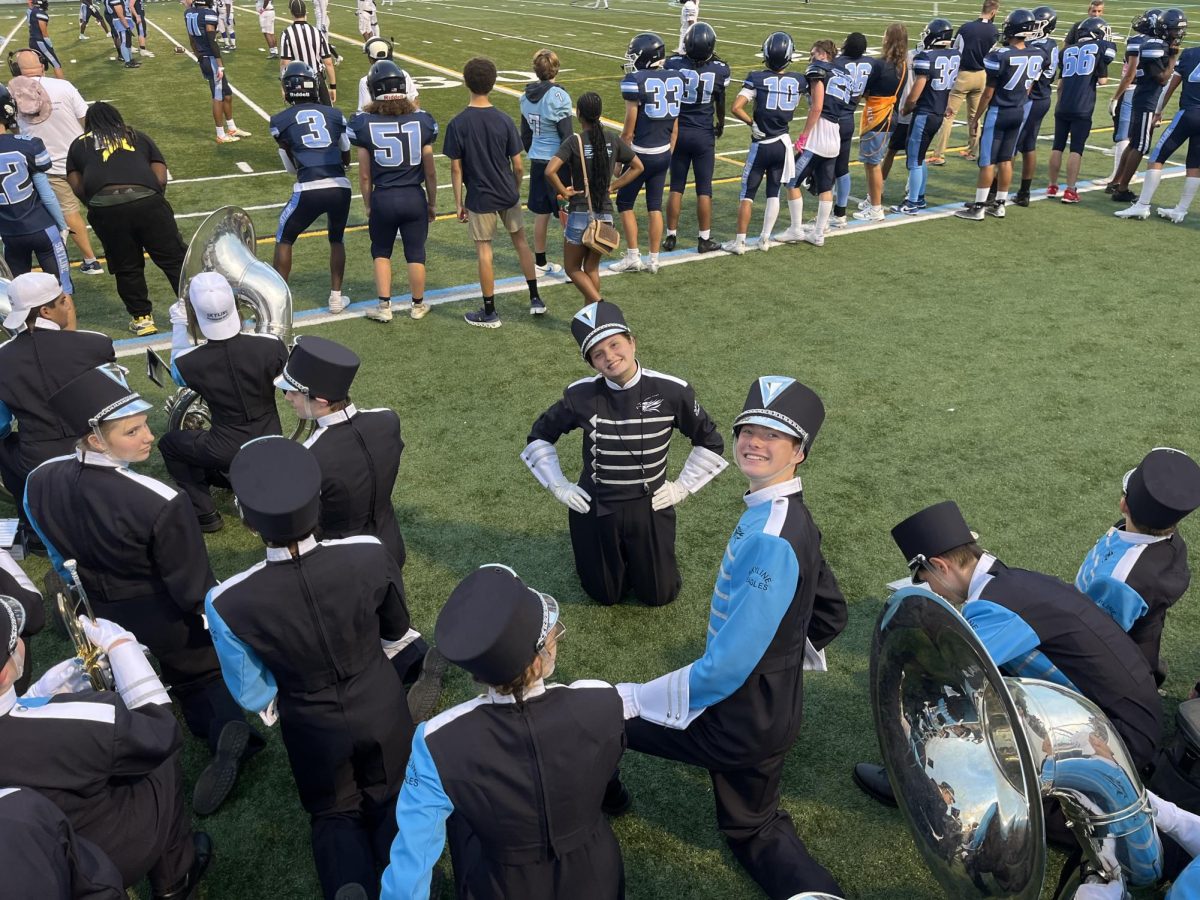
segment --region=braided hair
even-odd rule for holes
[[[588,184],[590,191],[590,199],[591,209],[601,209],[604,201],[607,197],[611,174],[611,167],[606,135],[601,123],[602,107],[602,100],[599,94],[594,92],[587,92],[580,96],[577,102],[577,111],[587,143],[593,148],[590,162],[585,158],[581,160],[581,165],[588,165]]]
[[[84,127],[89,133],[97,151],[116,150],[126,143],[132,144],[135,137],[134,130],[125,123],[119,111],[112,105],[102,101],[96,101],[89,107],[85,117]]]

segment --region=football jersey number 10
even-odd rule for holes
[[[767,89],[766,109],[773,110],[793,111],[798,107],[800,94],[798,81],[793,77],[770,76],[764,79],[763,83]]]
[[[415,165],[421,156],[421,143],[420,122],[410,121],[405,123],[387,122],[372,122],[369,129],[374,150],[375,163],[385,167],[399,167],[405,165]]]

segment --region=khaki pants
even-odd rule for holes
[[[947,103],[947,120],[939,131],[930,155],[936,157],[944,157],[950,136],[952,123],[965,99],[967,106],[967,115],[968,121],[977,112],[983,92],[986,86],[986,72],[982,70],[975,72],[960,71]],[[972,156],[978,156],[979,136],[981,129],[973,136],[969,138],[969,151]]]

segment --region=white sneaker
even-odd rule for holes
[[[643,271],[653,275],[659,271],[660,265],[658,261],[647,260],[643,265]]]
[[[778,243],[796,243],[804,240],[804,231],[803,227],[791,226],[783,232],[775,236],[773,240]]]
[[[346,308],[349,302],[349,298],[341,293],[337,294],[331,293],[327,301],[327,305],[328,311],[332,314],[338,314],[343,312]]]
[[[739,256],[744,254],[747,248],[744,240],[735,238],[735,239],[725,242],[721,244],[721,249],[728,253]]]
[[[410,304],[409,313],[411,319],[415,320],[419,320],[425,317],[429,310],[429,305],[423,302],[419,304]]]
[[[853,218],[860,221],[873,222],[883,221],[886,217],[881,206],[867,206],[864,210],[854,214]]]
[[[1179,224],[1183,222],[1187,214],[1187,210],[1181,210],[1177,208],[1160,208],[1156,209],[1157,215],[1174,223]]]
[[[1113,212],[1117,218],[1144,220],[1148,218],[1150,214],[1150,206],[1135,203],[1126,209]]]
[[[140,56],[147,58],[154,58],[156,54],[146,49],[140,49]]]
[[[536,277],[560,275],[564,273],[564,268],[560,265],[548,261],[545,266],[535,265]]]
[[[81,41],[86,41],[92,39],[88,36],[83,34],[79,34],[77,39]]]
[[[871,208],[872,205],[868,196],[868,198],[863,199],[859,201],[857,208],[861,211],[865,211]]]
[[[826,234],[833,230],[844,228],[847,226],[847,217],[843,215],[844,216],[831,216],[828,221],[826,228]]]
[[[626,256],[621,260],[609,265],[609,271],[621,273],[630,272],[642,272],[646,267],[639,256],[633,257]]]
[[[384,301],[379,301],[375,309],[368,310],[365,314],[365,317],[371,320],[383,323],[388,323],[392,321],[393,313],[390,302]]]
[[[757,246],[757,249],[763,252],[768,252],[772,247],[776,245],[769,234],[764,234],[760,236]]]
[[[825,239],[824,233],[819,230],[815,224],[805,227],[802,240],[815,246],[820,247],[824,245]]]

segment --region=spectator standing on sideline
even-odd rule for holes
[[[459,221],[467,224],[476,247],[483,306],[477,311],[465,314],[464,319],[473,326],[498,329],[502,323],[495,309],[492,241],[500,223],[508,232],[519,258],[530,296],[530,314],[541,315],[547,311],[538,291],[534,258],[525,236],[519,192],[524,172],[520,137],[511,118],[493,106],[488,98],[498,75],[493,60],[475,56],[464,65],[463,78],[470,95],[469,105],[448,123],[443,151],[451,161],[451,182]]]
[[[167,167],[163,156],[151,138],[127,125],[116,108],[99,100],[88,109],[84,124],[86,131],[71,144],[66,163],[67,178],[74,193],[88,205],[88,221],[105,246],[109,270],[116,278],[118,292],[131,317],[129,331],[138,337],[157,333],[145,275],[144,254],[148,254],[170,283],[173,298],[178,296],[180,276],[186,249],[165,194]]]
[[[573,134],[573,125],[570,95],[554,82],[560,67],[558,55],[550,49],[541,49],[533,57],[533,67],[538,80],[527,84],[520,102],[521,118],[521,139],[530,161],[530,181],[527,207],[535,215],[534,248],[536,275],[561,275],[563,267],[546,261],[548,223],[557,206],[556,198],[548,189],[545,172],[548,161],[553,158],[562,142]]]
[[[906,57],[908,41],[907,29],[903,23],[895,22],[888,26],[884,37],[881,57],[871,59],[871,69],[865,85],[859,147],[859,161],[863,163],[866,174],[867,190],[866,204],[853,218],[864,221],[882,221],[885,216],[882,206],[883,184],[884,180],[881,167],[894,129],[909,66]]]
[[[290,62],[299,61],[306,63],[318,76],[319,88],[319,104],[332,107],[336,102],[336,79],[332,51],[324,33],[306,21],[307,10],[304,0],[290,0],[289,10],[294,22],[284,30],[279,48],[280,73],[281,77]]]
[[[47,174],[74,242],[84,257],[79,271],[85,275],[101,275],[103,271],[90,242],[77,199],[66,180],[66,159],[70,145],[83,131],[82,124],[88,108],[77,89],[66,79],[47,79],[43,77],[45,69],[37,53],[23,49],[14,55],[22,76],[9,84],[17,104],[18,114],[17,118],[21,133],[41,138],[51,156],[51,168]]]
[[[968,119],[975,119],[986,84],[984,59],[999,39],[999,32],[994,22],[999,6],[999,0],[984,0],[980,17],[961,26],[955,36],[954,47],[959,50],[961,57],[959,73],[945,112],[947,121],[937,137],[937,143],[929,162],[932,166],[943,165],[952,124],[964,99],[967,104]],[[975,160],[978,154],[980,136],[977,132],[970,135],[968,149],[959,153],[964,159]]]

